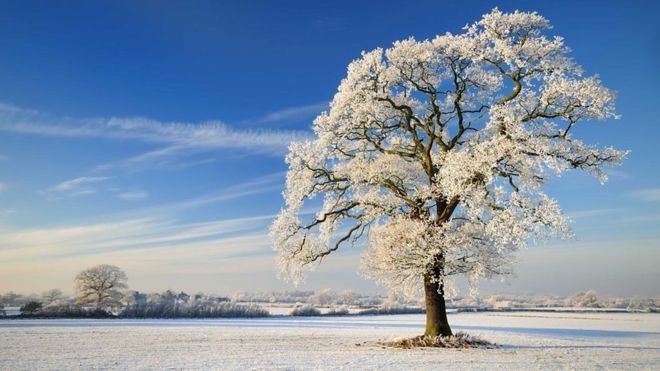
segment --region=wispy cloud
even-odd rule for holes
[[[607,169],[607,174],[609,178],[613,178],[626,179],[630,177],[630,174],[624,171],[617,169]]]
[[[16,212],[16,210],[12,208],[0,208],[0,218],[7,216]]]
[[[618,224],[629,223],[641,224],[646,223],[657,223],[660,219],[660,214],[657,213],[653,214],[646,214],[630,216],[624,217],[617,220]]]
[[[34,135],[79,138],[99,138],[113,140],[131,140],[157,144],[166,144],[166,148],[207,150],[220,149],[239,149],[258,154],[279,155],[284,154],[291,141],[308,137],[309,133],[302,131],[285,130],[251,129],[237,130],[220,121],[208,121],[196,123],[178,122],[166,122],[145,118],[81,118],[55,117],[32,110],[28,110],[0,103],[0,131]],[[264,123],[298,114],[298,110],[308,110],[309,108],[292,108],[290,112],[274,114],[259,121]]]
[[[208,162],[202,162],[195,160],[182,161],[182,159],[201,153],[222,150],[233,150],[233,155],[258,155],[281,156],[285,154],[290,142],[310,138],[310,133],[306,131],[274,129],[274,123],[309,119],[328,106],[327,102],[288,108],[266,114],[262,117],[237,123],[241,127],[248,126],[253,127],[248,129],[239,129],[216,120],[193,123],[189,122],[166,122],[144,118],[84,118],[56,117],[43,113],[0,103],[0,131],[31,135],[73,138],[113,140],[128,140],[151,144],[156,147],[139,155],[98,165],[93,170],[96,174],[114,171],[138,172],[147,169],[180,169]],[[253,128],[260,125],[269,128]]]
[[[217,162],[217,160],[213,158],[205,158],[205,159],[186,161],[170,161],[164,160],[157,163],[156,166],[160,169],[165,170],[169,170],[174,171],[203,165],[212,164]]]
[[[607,208],[597,209],[583,210],[568,212],[567,215],[573,219],[591,218],[592,217],[610,214],[618,210],[617,209]]]
[[[138,172],[144,169],[156,169],[166,171],[176,171],[193,167],[215,163],[219,160],[211,157],[197,160],[196,159],[186,160],[186,157],[201,152],[187,148],[183,149],[167,147],[151,151],[126,159],[111,162],[99,165],[93,168],[91,172],[98,173],[102,173],[118,169],[130,173]]]
[[[2,192],[6,190],[7,189],[7,185],[5,183],[1,182],[0,183],[0,192]]]
[[[149,193],[145,191],[137,190],[136,191],[132,191],[122,192],[118,194],[117,195],[118,198],[128,201],[138,201],[146,199],[149,197]]]
[[[110,162],[99,165],[91,169],[95,173],[103,173],[111,171],[120,170],[131,173],[140,171],[144,169],[165,168],[181,164],[181,159],[185,157],[193,155],[197,153],[203,152],[207,149],[202,149],[188,146],[174,145],[156,149],[125,159]]]
[[[108,176],[101,176],[91,177],[83,176],[61,182],[42,192],[46,194],[53,194],[73,196],[89,195],[96,193],[96,188],[94,187],[100,183],[105,182],[113,178]]]
[[[329,109],[329,102],[319,102],[313,104],[286,108],[276,111],[268,113],[252,122],[255,124],[265,124],[289,122],[312,118],[325,110]]]
[[[58,191],[58,192],[75,190],[88,185],[105,181],[111,179],[111,177],[80,177],[64,181],[58,184],[51,189],[54,191]]]
[[[103,254],[114,251],[157,249],[159,253],[177,247],[182,253],[199,254],[202,250],[211,255],[234,256],[247,253],[253,253],[257,250],[270,252],[270,247],[266,232],[267,226],[275,215],[262,215],[247,217],[191,222],[182,222],[180,217],[187,209],[204,207],[211,204],[247,196],[273,189],[273,185],[282,181],[282,173],[276,173],[256,178],[250,181],[234,185],[207,195],[178,202],[148,207],[118,214],[102,216],[96,221],[44,228],[13,229],[5,227],[0,234],[0,263],[15,261],[40,260],[74,256]]]
[[[177,203],[168,205],[168,209],[175,209],[180,210],[189,208],[198,207],[210,204],[239,198],[261,193],[272,191],[281,191],[284,180],[284,173],[280,172],[265,175],[258,177],[246,182],[228,187],[212,194],[207,195],[187,200]]]
[[[660,202],[660,188],[649,188],[645,189],[642,189],[631,192],[630,195],[642,201],[649,202]]]
[[[194,223],[182,223],[173,218],[161,217],[115,220],[99,223],[71,225],[52,228],[37,228],[3,233],[0,237],[2,248],[2,262],[6,263],[16,261],[102,254],[117,251],[136,251],[157,250],[159,254],[174,248],[185,250],[186,254],[200,254],[199,246],[215,246],[215,251],[205,250],[205,254],[226,256],[263,251],[270,251],[269,244],[265,231],[267,224],[275,215],[265,215],[255,217],[207,221]]]

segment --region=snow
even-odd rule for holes
[[[24,370],[43,369],[266,369],[501,369],[552,369],[561,368],[660,369],[660,316],[652,313],[552,313],[518,312],[513,313],[461,313],[448,315],[455,331],[466,331],[502,345],[500,349],[455,350],[447,349],[418,349],[406,350],[381,347],[377,341],[420,334],[423,328],[424,315],[359,316],[307,318],[279,317],[259,319],[175,320],[0,320],[0,369]]]
[[[20,307],[16,306],[17,307],[7,307],[1,308],[5,313],[7,316],[18,315],[20,314]]]

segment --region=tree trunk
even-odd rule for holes
[[[443,288],[441,282],[435,282],[432,280],[430,275],[425,275],[424,280],[425,301],[426,309],[426,326],[425,335],[432,336],[451,336],[452,332],[447,319],[446,309]]]

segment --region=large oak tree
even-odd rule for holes
[[[343,246],[368,236],[368,248],[363,257],[364,273],[392,287],[407,290],[424,288],[427,313],[426,335],[452,335],[445,312],[445,298],[452,286],[451,276],[465,275],[470,282],[511,272],[512,254],[533,238],[571,235],[569,224],[556,202],[541,190],[550,177],[572,169],[583,170],[605,181],[604,166],[620,163],[626,152],[588,145],[573,137],[572,129],[589,121],[616,118],[613,92],[602,85],[597,77],[588,75],[570,58],[562,37],[548,37],[549,21],[536,13],[519,12],[505,13],[495,9],[457,35],[448,33],[430,40],[418,41],[412,38],[394,43],[391,48],[368,51],[349,65],[347,77],[342,81],[328,111],[317,117],[313,124],[315,140],[292,143],[286,160],[289,165],[285,195],[286,207],[271,226],[271,235],[284,274],[295,280],[302,279],[304,271]],[[313,218],[304,213],[303,204],[319,194],[323,204]]]

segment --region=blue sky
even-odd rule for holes
[[[593,288],[606,295],[660,295],[660,165],[660,111],[657,88],[660,83],[660,29],[657,22],[660,5],[648,2],[570,1],[476,2],[418,1],[341,2],[85,1],[54,2],[38,1],[4,2],[0,3],[0,220],[0,291],[38,292],[55,286],[71,292],[73,275],[87,266],[102,263],[117,264],[127,270],[132,288],[143,290],[177,289],[229,293],[239,290],[293,289],[291,285],[276,279],[274,255],[265,233],[271,220],[281,207],[286,146],[292,139],[309,137],[311,120],[329,104],[349,62],[365,51],[411,36],[423,40],[448,31],[456,32],[496,6],[504,10],[535,10],[548,18],[573,51],[572,56],[591,74],[598,73],[607,86],[618,92],[619,121],[590,123],[576,133],[586,141],[633,151],[623,166],[613,170],[606,186],[585,175],[569,174],[547,188],[573,218],[577,240],[533,247],[521,253],[517,278],[483,284],[485,292],[531,292],[562,294]],[[333,288],[372,292],[382,290],[356,273],[358,251],[346,251],[325,261],[302,288]]]

